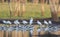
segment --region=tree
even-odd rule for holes
[[[14,8],[15,4],[14,6],[15,2],[14,0],[7,0],[8,2],[10,13],[10,19],[13,15]]]
[[[2,0],[2,3],[4,3],[4,0]]]
[[[21,0],[22,4],[22,11],[21,15],[22,17],[25,12],[25,6],[26,0]]]
[[[33,3],[37,4],[38,2],[38,0],[33,0]]]
[[[49,0],[50,4],[51,15],[53,20],[56,21],[58,21],[59,20],[58,15],[58,1],[60,0]]]
[[[41,16],[44,16],[44,0],[39,1],[41,2]]]
[[[16,16],[20,16],[20,0],[16,0],[15,3],[16,1],[15,5],[16,3],[15,8],[14,15]]]

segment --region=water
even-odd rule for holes
[[[1,26],[0,26],[0,37],[5,37],[6,36],[6,37],[58,37],[58,35],[60,35],[60,31],[58,30],[58,31],[49,32],[49,31],[43,31],[42,29],[40,32],[38,33],[37,29],[38,30],[39,26],[38,25],[33,25],[33,26],[26,25],[23,29],[26,29],[25,31],[22,31],[22,26],[24,26],[24,25],[20,25],[19,27],[17,26],[18,28],[16,29],[16,27],[15,26],[7,27],[7,28],[5,28],[5,30],[2,30]],[[30,30],[33,30],[32,34],[30,33]],[[8,30],[9,28],[12,28],[10,30]],[[54,29],[54,28],[51,28]],[[31,28],[29,29],[29,28]],[[7,28],[8,28],[8,29]],[[43,28],[44,29],[44,28]]]

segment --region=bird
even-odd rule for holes
[[[41,22],[37,20],[37,24],[42,25],[42,23]]]
[[[48,25],[48,23],[45,19],[44,22],[44,24]]]
[[[3,27],[7,25],[7,21],[3,20],[3,23],[6,25],[3,25]]]
[[[33,22],[33,18],[31,18],[29,22],[30,26]]]
[[[16,24],[20,24],[21,23],[17,20],[15,20],[14,23],[14,24],[18,25]]]
[[[16,25],[15,28],[17,32],[19,29],[18,30],[20,23],[18,20],[15,20],[14,23]]]
[[[11,21],[7,21],[7,24],[12,24]]]
[[[45,19],[44,22],[45,26],[46,24],[46,29],[45,27],[44,31],[49,31],[49,24]]]
[[[25,25],[29,22],[26,21],[24,20],[21,22]]]
[[[37,24],[39,24],[40,28],[40,30],[44,29],[42,27],[42,23],[41,22],[37,20]]]
[[[48,23],[51,24],[53,23],[49,20]]]
[[[6,24],[8,22],[4,20],[3,19],[3,23]]]
[[[7,21],[5,20],[3,20],[3,23],[6,24],[2,26],[2,27],[5,32],[7,28],[6,29],[7,25],[6,27],[7,23]]]

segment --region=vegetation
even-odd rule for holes
[[[19,16],[15,16],[13,15],[15,12],[14,11],[14,7],[15,5],[11,3],[12,9],[13,9],[12,12],[12,16],[11,17],[11,18],[18,19],[16,18],[21,19],[19,18],[23,19],[29,19],[30,17],[37,18],[50,18],[51,16],[50,8],[49,5],[45,4],[44,5],[45,13],[44,11],[44,16],[41,15],[41,4],[40,3],[38,4],[26,3],[25,6],[26,10],[23,15],[24,16],[17,17]],[[10,11],[9,8],[8,3],[3,3],[5,4],[0,3],[0,18],[10,18]],[[22,14],[22,3],[20,7],[21,7],[20,13],[21,12]],[[60,15],[59,14],[59,16],[60,16]]]

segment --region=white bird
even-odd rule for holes
[[[45,19],[44,22],[44,24],[48,25],[48,23]]]
[[[29,22],[26,21],[24,20],[21,22],[25,25]]]
[[[36,31],[41,32],[39,31],[43,30],[42,25],[43,24],[39,21],[36,22],[40,25],[40,28]]]
[[[9,21],[7,21],[7,24],[13,24]]]
[[[49,20],[48,23],[51,24],[53,23]]]
[[[6,24],[8,22],[4,20],[3,19],[3,23]]]
[[[37,21],[37,24],[41,25],[43,24],[39,21]]]
[[[33,18],[31,18],[29,22],[30,26],[33,22]]]
[[[6,25],[3,25],[2,27],[5,32],[7,28],[6,29]],[[3,23],[6,24],[7,24],[7,21],[3,20]]]
[[[21,23],[17,20],[15,20],[14,23],[14,24],[18,25],[16,24],[20,24]]]

